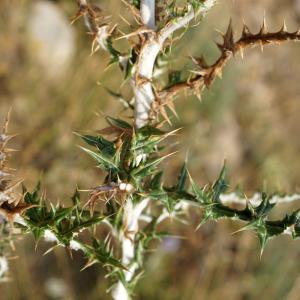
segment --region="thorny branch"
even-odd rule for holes
[[[159,32],[154,32],[148,36],[148,38],[142,47],[137,64],[133,89],[134,89],[135,101],[135,124],[136,128],[140,128],[146,125],[149,121],[149,114],[152,104],[155,100],[155,95],[153,91],[152,82],[153,70],[156,58],[160,51],[163,49],[165,41],[172,36],[175,31],[185,26],[197,16],[206,14],[214,5],[217,1],[211,0],[205,2],[196,11],[192,5],[188,5],[187,13],[182,17],[176,18],[167,23]]]
[[[166,97],[167,98],[176,96],[181,90],[188,90],[194,93],[201,98],[201,93],[204,88],[209,88],[215,80],[217,76],[221,76],[223,69],[228,62],[236,53],[240,53],[243,56],[244,49],[258,46],[262,48],[266,45],[274,44],[275,45],[288,41],[300,41],[300,30],[293,32],[288,32],[285,23],[279,31],[275,32],[268,32],[265,20],[265,18],[261,27],[258,33],[256,34],[251,33],[247,25],[244,25],[242,35],[239,40],[234,41],[234,37],[232,25],[232,22],[230,21],[227,31],[223,36],[223,43],[217,45],[221,52],[220,56],[213,65],[208,65],[205,61],[203,57],[193,58],[194,61],[198,68],[194,72],[196,75],[190,77],[186,80],[167,87],[159,92],[159,97],[162,98]]]
[[[155,61],[165,42],[176,30],[181,28],[188,24],[200,12],[195,12],[193,7],[189,4],[188,13],[183,17],[168,23],[162,30],[156,33],[155,31],[147,33],[147,37],[141,48],[132,84],[135,98],[135,127],[138,129],[146,125],[149,121],[149,113],[152,103],[155,99],[155,97],[151,83]],[[135,255],[135,235],[138,230],[138,220],[144,208],[148,205],[149,199],[145,199],[133,209],[130,199],[128,199],[124,209],[125,224],[131,224],[132,230],[130,236],[123,235],[121,238],[123,262],[126,266],[131,265]],[[154,30],[155,28],[155,0],[145,0],[141,2],[140,12],[143,24]],[[119,281],[113,293],[114,299],[128,299],[128,295],[121,281]],[[130,281],[136,268],[135,263],[126,274],[126,281]],[[140,204],[143,204],[141,209]]]
[[[128,270],[124,271],[125,279],[128,282],[130,282],[134,275],[138,267],[138,265],[134,260],[136,253],[135,249],[136,245],[135,243],[136,235],[139,230],[139,223],[140,217],[144,209],[149,205],[150,199],[148,198],[143,199],[141,202],[135,205],[133,204],[131,199],[128,198],[124,207],[124,211],[123,222],[125,227],[123,232],[120,237],[121,241],[122,249],[122,264],[128,268]],[[125,300],[129,298],[128,292],[125,287],[123,283],[119,280],[117,284],[112,293],[113,298],[117,300]]]
[[[6,256],[10,253],[9,248],[14,248],[13,240],[17,234],[13,229],[13,223],[22,220],[21,216],[32,206],[24,203],[22,195],[18,191],[21,180],[15,178],[15,175],[12,169],[7,166],[8,159],[11,153],[16,150],[8,148],[8,143],[13,136],[8,134],[9,114],[9,112],[0,131],[0,281],[7,279],[8,265]]]
[[[220,203],[226,206],[230,206],[237,205],[240,207],[244,207],[248,205],[248,204],[254,207],[258,207],[263,202],[261,193],[256,193],[251,197],[247,198],[246,196],[242,197],[236,193],[230,193],[226,194],[220,194]],[[188,201],[182,200],[175,205],[173,212],[169,212],[165,207],[162,212],[156,221],[157,225],[161,223],[167,219],[176,219],[178,216],[178,212],[187,211],[190,207],[195,205]],[[270,204],[278,205],[283,204],[291,204],[295,202],[300,202],[300,194],[294,194],[292,195],[280,196],[276,195],[272,196],[269,200]],[[140,221],[148,223],[152,222],[153,218],[147,215],[143,214],[140,217]]]
[[[232,204],[240,205],[244,205],[244,206],[248,203],[255,207],[259,206],[262,202],[261,193],[257,193],[253,194],[253,196],[248,198],[244,196],[245,197],[242,197],[235,193],[232,193],[228,194],[221,194],[220,196],[220,200],[222,204],[227,205],[234,205]],[[269,202],[276,205],[279,204],[290,204],[294,202],[296,202],[300,200],[300,194],[294,194],[292,195],[288,195],[284,196],[274,195],[270,198]]]
[[[131,54],[122,54],[113,47],[113,40],[119,35],[115,26],[105,23],[105,16],[100,8],[92,5],[86,0],[78,0],[79,10],[73,20],[83,17],[86,25],[93,38],[92,52],[103,49],[111,54],[111,62],[118,62],[121,69],[125,71],[130,63],[132,68],[129,74],[135,100],[135,118],[133,126],[121,120],[111,119],[108,131],[119,136],[113,142],[100,136],[83,136],[84,141],[96,148],[95,152],[88,149],[83,149],[96,160],[101,168],[107,172],[105,183],[94,190],[89,203],[92,207],[97,200],[105,200],[105,213],[95,217],[90,216],[80,207],[78,198],[74,203],[74,207],[65,209],[61,207],[48,209],[43,201],[38,209],[35,193],[27,194],[25,207],[16,206],[20,211],[15,210],[20,216],[26,209],[31,208],[21,220],[12,220],[34,233],[37,237],[41,236],[71,250],[82,250],[88,258],[88,266],[96,262],[101,262],[112,267],[110,276],[114,277],[115,284],[112,294],[115,300],[127,300],[131,296],[137,273],[142,264],[139,256],[143,255],[149,241],[160,237],[155,226],[170,217],[178,217],[192,204],[203,210],[203,221],[228,218],[247,222],[246,229],[250,228],[256,231],[263,249],[268,239],[280,234],[289,234],[296,238],[300,236],[300,223],[299,210],[279,221],[269,221],[269,213],[276,203],[284,203],[299,200],[299,194],[288,197],[268,197],[264,194],[254,195],[251,199],[241,198],[234,194],[225,195],[226,186],[223,169],[219,180],[207,190],[199,188],[191,179],[192,193],[186,186],[187,170],[183,167],[177,187],[165,188],[161,182],[162,174],[157,169],[163,158],[159,152],[158,144],[170,134],[150,126],[150,113],[157,100],[172,101],[179,92],[186,89],[200,95],[205,87],[209,88],[215,79],[221,72],[231,57],[249,47],[280,43],[289,40],[300,41],[300,31],[289,33],[284,25],[280,31],[273,33],[267,31],[265,20],[258,34],[252,34],[245,24],[240,39],[235,42],[231,22],[221,44],[218,44],[221,54],[214,64],[208,65],[202,57],[193,59],[198,68],[194,73],[185,80],[173,83],[158,92],[152,81],[154,66],[158,56],[165,48],[167,42],[177,30],[185,27],[198,16],[203,16],[216,4],[216,0],[190,0],[179,16],[175,14],[159,30],[156,21],[156,0],[141,0],[137,2],[125,1],[132,11],[139,27],[136,31],[122,37],[129,38],[136,36],[138,40],[130,50]],[[101,223],[109,225],[111,232],[103,243],[95,239],[92,246],[82,244],[78,238],[79,232]],[[152,216],[150,202],[156,202],[162,206],[160,215]],[[120,251],[115,259],[110,242],[112,236],[118,243]],[[8,221],[12,207],[2,205],[1,209],[9,211],[5,217]],[[231,208],[231,203],[245,205],[245,209]],[[147,223],[145,227],[140,226],[140,221]]]
[[[162,49],[166,40],[177,30],[185,26],[197,15],[201,13],[204,14],[212,7],[215,1],[211,1],[211,6],[204,9],[195,11],[192,5],[188,5],[188,11],[185,16],[171,21],[162,29],[158,32],[153,31],[153,32],[147,34],[147,38],[141,48],[132,84],[135,98],[135,127],[138,129],[146,125],[149,121],[149,111],[150,113],[152,103],[155,99],[155,97],[152,86],[152,79],[154,66],[157,56]],[[143,209],[147,207],[149,200],[145,198],[141,203],[145,204],[141,210],[138,208],[140,204],[132,211],[138,210],[138,214],[131,213],[132,209],[129,202],[125,205],[124,214],[125,218],[127,217],[124,223],[135,224],[134,229],[131,236],[124,235],[122,238],[123,260],[126,266],[132,264],[133,258],[134,260],[135,234],[138,230],[138,221]],[[140,10],[143,23],[153,30],[155,29],[155,0],[142,0]],[[128,297],[122,282],[119,281],[113,295],[115,299],[127,299]],[[126,280],[129,281],[132,277],[136,267],[131,267],[131,273],[126,274]]]

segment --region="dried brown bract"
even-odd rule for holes
[[[8,134],[9,112],[1,129],[0,138],[0,205],[6,203],[13,204],[17,204],[20,200],[20,195],[15,192],[16,189],[20,182],[20,180],[14,180],[14,175],[11,169],[7,167],[7,160],[11,152],[16,151],[8,148],[7,145],[8,141],[14,136]]]
[[[8,134],[9,113],[8,113],[1,131],[0,138],[0,216],[12,226],[15,219],[22,215],[26,210],[32,207],[32,205],[28,205],[23,202],[22,194],[18,192],[18,188],[22,180],[16,179],[13,170],[7,167],[7,159],[10,153],[15,150],[7,148],[7,143],[13,136]]]
[[[89,199],[86,204],[89,208],[92,216],[94,214],[95,206],[98,200],[99,201],[106,203],[105,204],[110,201],[113,202],[112,205],[116,204],[120,206],[123,206],[125,201],[126,201],[127,196],[134,191],[134,187],[131,184],[122,182],[117,183],[113,182],[108,183],[110,184],[101,185],[96,187],[91,190]]]
[[[99,23],[105,18],[102,14],[102,10],[100,7],[93,5],[88,4],[85,0],[78,0],[78,7],[79,7],[78,11],[74,17],[72,19],[71,24],[72,24],[80,18],[84,16],[87,20],[86,19],[87,24],[86,24],[91,32],[96,33],[98,29]]]

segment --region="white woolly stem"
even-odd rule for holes
[[[232,194],[221,194],[220,197],[222,204],[226,205],[235,204],[246,205],[248,201],[254,208],[260,205],[262,201],[261,194],[262,193],[255,193],[251,198],[241,197],[235,193],[230,193]],[[292,195],[282,196],[275,195],[269,199],[269,200],[271,204],[286,204],[298,201],[300,201],[300,194],[296,194]]]
[[[5,281],[5,278],[9,270],[9,267],[7,258],[4,256],[0,256],[0,282],[3,281]]]
[[[135,124],[136,128],[140,128],[144,126],[148,123],[149,117],[149,112],[151,108],[152,103],[155,98],[151,83],[154,64],[157,56],[161,48],[160,44],[156,41],[154,37],[151,37],[146,43],[142,49],[140,54],[139,61],[137,68],[136,77],[134,84],[135,106]],[[143,83],[138,80],[144,81]]]
[[[128,283],[131,280],[138,266],[134,261],[135,255],[135,236],[138,231],[139,227],[139,220],[141,215],[143,211],[147,206],[150,200],[149,198],[145,198],[138,204],[134,205],[131,198],[128,198],[124,207],[124,211],[123,220],[124,228],[121,234],[120,239],[122,250],[122,264],[129,270],[124,271],[125,279]],[[119,281],[114,289],[112,293],[113,299],[118,300],[128,300],[129,296],[127,291],[125,287],[121,281]]]
[[[155,0],[141,0],[140,5],[140,12],[143,24],[147,26],[150,29],[155,29]]]
[[[213,7],[217,0],[207,0],[198,11],[195,11],[191,5],[189,5],[187,13],[182,17],[177,18],[167,23],[166,26],[157,33],[149,34],[148,39],[142,47],[137,66],[136,75],[136,79],[134,83],[135,107],[135,124],[136,128],[140,128],[144,126],[148,123],[151,106],[155,98],[151,83],[155,61],[157,56],[163,47],[166,40],[177,30],[184,27],[198,15],[204,15]],[[148,1],[144,0],[144,4],[155,1]]]
[[[262,197],[261,193],[257,193],[253,194],[253,196],[249,198],[245,197],[241,197],[235,193],[228,194],[220,194],[220,200],[223,205],[239,205],[244,206],[250,203],[254,207],[258,207],[262,201]],[[186,200],[182,200],[177,203],[172,214],[167,209],[163,209],[163,211],[156,221],[158,225],[167,219],[172,219],[178,216],[178,212],[183,213],[181,212],[187,211],[189,207],[198,205],[194,203]],[[300,202],[300,194],[295,194],[291,195],[281,196],[276,195],[272,196],[269,200],[271,204],[290,204],[294,202]],[[153,217],[145,215],[141,215],[140,220],[146,223],[149,223],[153,221]],[[293,229],[288,227],[283,234],[292,235]]]

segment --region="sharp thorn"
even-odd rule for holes
[[[263,22],[259,33],[260,35],[264,35],[267,34],[268,30],[267,31],[266,18],[264,14]]]
[[[247,25],[245,23],[243,24],[242,37],[244,38],[252,35],[252,34],[249,29]]]
[[[285,20],[284,19],[283,24],[280,30],[281,33],[286,33],[287,32],[287,28]]]
[[[244,49],[242,48],[240,48],[240,54],[242,59],[244,59]]]

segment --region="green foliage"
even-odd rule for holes
[[[163,186],[163,171],[157,171],[160,164],[167,156],[159,156],[159,144],[169,135],[155,127],[147,126],[132,133],[128,156],[129,159],[127,172],[129,181],[135,184],[137,194],[141,193],[145,197],[149,197],[154,201],[159,201],[167,210],[171,215],[174,211],[176,206],[180,201],[192,202],[203,210],[202,224],[210,220],[218,220],[224,218],[228,218],[236,220],[246,221],[247,223],[244,229],[251,229],[255,231],[259,238],[262,248],[264,248],[268,240],[274,236],[281,234],[289,227],[293,226],[293,238],[299,237],[299,213],[297,212],[279,221],[269,221],[269,215],[275,204],[270,202],[270,197],[266,193],[262,193],[262,201],[259,206],[253,207],[249,204],[245,209],[240,210],[229,207],[222,204],[220,198],[221,194],[225,193],[229,187],[227,176],[226,166],[223,167],[215,183],[210,186],[199,187],[190,176],[191,192],[188,186],[187,181],[189,175],[186,161],[183,165],[178,176],[178,182],[173,188]],[[125,129],[129,129],[129,124],[122,121],[114,119],[113,125]],[[89,138],[88,143],[96,145],[96,143],[91,143],[90,140],[95,141],[99,140],[103,141],[101,137]],[[140,155],[145,155],[144,159],[137,163],[137,157]],[[114,149],[113,144],[110,144],[112,149]]]
[[[93,228],[98,225],[103,224],[106,220],[108,216],[98,213],[92,217],[89,212],[80,207],[80,198],[78,190],[72,198],[73,206],[65,208],[58,204],[55,208],[52,204],[48,209],[46,202],[40,194],[40,184],[36,189],[32,192],[25,191],[24,199],[27,204],[36,205],[27,210],[24,216],[24,224],[18,225],[26,232],[32,232],[37,243],[42,238],[54,242],[58,245],[63,246],[71,250],[82,250],[88,260],[87,266],[96,263],[100,263],[106,266],[118,268],[124,268],[119,260],[114,257],[112,250],[107,243],[98,240],[94,237]],[[92,241],[90,245],[80,241],[80,236],[84,231],[88,231],[91,237]]]
[[[131,296],[135,286],[142,274],[145,254],[153,241],[160,241],[170,233],[160,231],[158,225],[167,218],[177,218],[185,215],[188,205],[196,207],[201,214],[200,226],[209,221],[217,221],[225,218],[245,223],[241,230],[251,230],[256,233],[263,251],[268,241],[274,237],[289,231],[294,239],[300,237],[300,209],[280,220],[272,220],[270,215],[275,206],[270,200],[272,195],[261,194],[261,203],[253,208],[250,202],[243,210],[222,204],[222,196],[229,188],[226,166],[223,167],[216,181],[212,184],[201,187],[193,180],[188,171],[188,162],[185,161],[179,172],[177,182],[171,186],[165,186],[163,181],[164,175],[161,163],[173,153],[167,153],[165,140],[174,133],[161,130],[156,120],[143,127],[138,129],[132,124],[118,118],[106,117],[108,126],[95,135],[79,135],[87,147],[80,147],[96,161],[97,165],[106,175],[104,182],[91,190],[87,203],[82,203],[78,189],[72,197],[72,204],[68,207],[58,204],[54,206],[41,195],[39,183],[33,192],[23,191],[26,210],[12,214],[12,208],[8,207],[5,213],[20,216],[22,220],[15,223],[26,233],[32,233],[37,243],[41,238],[66,248],[71,252],[81,250],[87,258],[86,268],[98,262],[105,266],[113,283],[121,281]],[[268,38],[278,42],[288,33],[281,30],[275,40],[274,34],[267,36],[263,29],[258,35],[251,35],[252,40],[246,38],[250,36],[244,29],[243,37],[235,44],[231,24],[224,37],[224,43],[219,45],[222,55],[215,64],[209,67],[202,59],[195,60],[201,70],[194,73],[198,75],[183,79],[183,71],[168,72],[168,83],[164,90],[166,103],[158,103],[173,108],[174,87],[183,86],[199,91],[204,85],[209,86],[222,69],[231,55],[249,45],[270,42]],[[137,84],[141,84],[135,70],[139,62],[139,55],[149,36],[155,36],[155,32],[137,33],[137,43],[130,39],[131,44],[126,54],[119,52],[113,45],[114,30],[104,32],[103,40],[99,44],[109,52],[110,64],[118,63],[124,74],[125,80],[129,78]],[[179,17],[185,16],[192,5],[195,15],[207,4],[205,0],[187,0],[181,8],[176,0],[163,2],[165,6],[162,23],[174,25]],[[85,16],[95,39],[99,38],[101,26],[110,27],[105,24],[101,24],[95,10],[84,2],[81,6],[77,17]],[[122,250],[133,245],[133,255],[129,263],[123,263]],[[127,109],[134,107],[118,93],[108,90],[111,95],[119,100]],[[97,235],[97,226],[104,226],[111,232],[103,239]],[[139,9],[141,4],[139,0],[128,1],[135,9]],[[2,236],[7,237],[7,228],[5,223],[2,227]],[[139,227],[134,225],[143,218],[145,224]],[[146,199],[149,208],[140,206]],[[295,35],[288,34],[286,38],[296,39]],[[157,59],[156,70],[161,67]],[[166,52],[170,51],[171,46],[166,46]],[[154,93],[159,95],[159,91],[153,88]],[[141,78],[146,80],[151,82],[152,78]],[[165,59],[165,55],[161,54],[160,59]],[[4,251],[0,242],[0,252]],[[134,276],[128,276],[129,270]]]
[[[110,60],[109,65],[119,62],[120,62],[120,58],[121,54],[119,51],[114,48],[113,44],[113,40],[111,36],[107,39],[106,43],[107,41],[107,47],[108,51],[110,54],[111,59]]]

